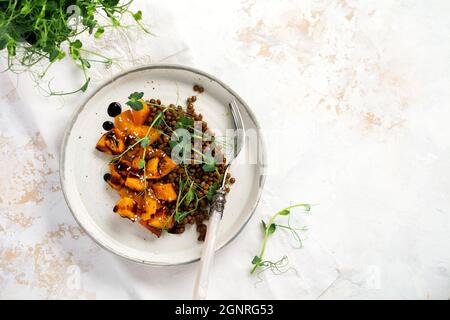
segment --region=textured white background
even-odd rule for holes
[[[264,128],[270,159],[266,188],[256,213],[241,235],[218,254],[208,297],[217,299],[244,298],[341,298],[450,299],[450,66],[450,1],[252,1],[136,1],[133,6],[142,10],[144,19],[155,35],[147,36],[139,32],[105,33],[103,40],[85,42],[88,47],[103,50],[119,60],[110,71],[98,65],[92,72],[95,83],[126,67],[161,61],[192,65],[213,74],[232,86],[250,105]],[[81,231],[69,213],[60,189],[58,174],[59,147],[64,129],[80,97],[48,98],[39,93],[27,75],[16,76],[6,73],[0,75],[0,298],[64,298],[87,299],[114,298],[190,298],[196,265],[166,268],[151,268],[123,260],[101,249]],[[288,235],[281,232],[270,239],[267,255],[275,259],[286,253],[294,270],[280,276],[264,273],[261,282],[249,275],[250,262],[261,242],[259,220],[295,201],[316,203],[309,218],[299,213],[296,218],[309,226],[303,249],[295,250]],[[54,70],[55,86],[75,86],[76,73],[68,60]]]

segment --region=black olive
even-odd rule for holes
[[[102,126],[104,130],[108,131],[112,129],[113,127],[114,129],[114,123],[110,121],[105,121]]]
[[[109,173],[105,173],[103,177],[105,181],[109,181],[110,177],[111,179],[111,174]]]
[[[108,107],[108,109],[107,111],[109,116],[113,117],[118,116],[121,112],[121,107],[120,103],[116,102],[112,102]]]

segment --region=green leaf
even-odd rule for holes
[[[177,129],[180,128],[187,128],[193,125],[194,124],[194,120],[191,117],[183,116],[177,122],[175,126]]]
[[[87,90],[90,80],[90,78],[88,78],[84,85],[79,89],[83,92],[85,92]]]
[[[195,193],[192,187],[192,184],[188,191],[186,195],[185,202],[186,206],[190,206],[188,205],[193,201],[195,197]]]
[[[213,172],[215,170],[215,166],[213,162],[212,164],[204,164],[202,167],[203,171],[206,172]]]
[[[181,222],[184,218],[190,214],[190,212],[178,212],[178,210],[175,214],[174,218],[177,223]]]
[[[179,142],[180,141],[177,141],[171,140],[169,143],[170,148],[174,148]]]
[[[148,145],[150,141],[149,137],[144,137],[141,142],[141,144],[140,142],[141,147],[145,149]]]
[[[142,110],[143,109],[143,105],[142,102],[138,101],[131,101],[131,100],[125,103],[130,106],[133,110],[138,111]]]
[[[304,204],[303,206],[306,212],[307,210],[309,212],[311,209],[311,205],[309,204]]]
[[[15,40],[13,39],[9,39],[6,46],[8,54],[11,57],[16,55],[16,46],[17,44]]]
[[[130,106],[133,110],[138,111],[142,110],[143,108],[143,103],[140,101],[139,101],[144,95],[144,93],[142,92],[135,92],[131,94],[128,96],[129,101],[125,103]]]
[[[290,214],[290,210],[285,209],[279,212],[279,214],[283,216],[286,216]]]
[[[83,66],[87,68],[90,68],[91,66],[90,62],[88,60],[81,58],[79,59],[82,65]]]
[[[97,23],[98,22],[91,17],[84,17],[82,21],[83,25],[84,25],[89,28],[88,29],[89,34],[92,34],[93,30]]]
[[[132,14],[133,18],[137,21],[140,21],[142,18],[142,13],[140,10],[136,12],[137,13]]]
[[[269,235],[273,234],[276,230],[276,226],[273,222],[268,228],[267,231],[268,235]]]
[[[262,219],[261,222],[264,234],[266,232],[266,228],[267,228],[266,224]]]
[[[82,43],[81,41],[77,39],[78,40],[76,40],[70,44],[70,47],[77,48],[75,49],[80,49],[82,47]]]
[[[129,95],[128,99],[131,100],[137,100],[142,99],[142,98],[144,95],[144,93],[142,92],[133,92],[133,93]]]
[[[58,59],[60,52],[57,48],[55,48],[50,52],[49,57],[50,62],[52,62],[56,60],[57,59]]]
[[[20,14],[25,15],[26,15],[31,12],[31,3],[25,2],[27,3],[23,3],[22,6],[21,11],[20,9]]]
[[[179,184],[179,190],[181,193],[184,189],[186,184],[186,180],[184,180],[180,179]]]
[[[138,163],[138,168],[140,169],[144,168],[145,164],[145,160],[144,159],[140,159]]]
[[[100,38],[102,34],[103,34],[105,30],[104,31],[104,27],[98,27],[94,35],[94,36],[96,39]]]
[[[204,156],[202,169],[203,169],[204,172],[211,172],[215,171],[216,167],[215,161],[214,157],[210,154],[205,154]]]
[[[254,258],[253,258],[251,263],[254,265],[259,265],[262,261],[262,259],[258,256],[254,256]]]
[[[207,196],[206,194],[208,200],[211,201],[216,193],[217,189],[218,189],[218,185],[217,183],[213,183],[209,188],[207,194]]]

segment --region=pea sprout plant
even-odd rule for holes
[[[288,257],[284,256],[278,260],[275,261],[267,260],[264,257],[269,238],[279,229],[284,229],[291,233],[293,238],[297,244],[297,248],[302,248],[302,240],[298,232],[307,231],[306,227],[298,228],[291,226],[291,210],[298,207],[304,207],[305,212],[309,212],[311,208],[311,204],[297,204],[285,208],[275,214],[269,219],[267,223],[263,220],[261,222],[263,234],[263,243],[259,255],[254,256],[252,263],[252,267],[251,274],[255,273],[256,270],[260,269],[260,273],[269,270],[276,274],[281,274],[287,271],[286,269],[288,265]],[[287,221],[285,225],[278,222],[282,217],[287,217]]]
[[[83,86],[69,92],[58,92],[51,89],[50,82],[47,83],[48,89],[40,87],[49,95],[64,95],[86,91],[89,85],[90,79],[88,71],[91,67],[91,63],[102,63],[108,66],[113,63],[113,59],[102,54],[84,48],[83,43],[77,38],[82,34],[88,33],[97,39],[101,37],[107,28],[126,28],[131,27],[121,22],[124,15],[130,15],[141,29],[148,33],[142,22],[142,11],[132,12],[129,8],[133,0],[122,3],[118,0],[11,0],[9,1],[0,1],[0,51],[5,51],[7,58],[7,70],[17,73],[27,71],[31,73],[39,84],[53,65],[68,55],[80,69],[84,78]]]

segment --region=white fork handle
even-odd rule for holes
[[[218,229],[222,215],[217,210],[213,210],[210,216],[205,242],[203,246],[201,255],[200,264],[195,282],[193,295],[193,299],[198,300],[202,300],[206,299],[208,286],[209,276],[211,268],[213,264],[216,239]]]

